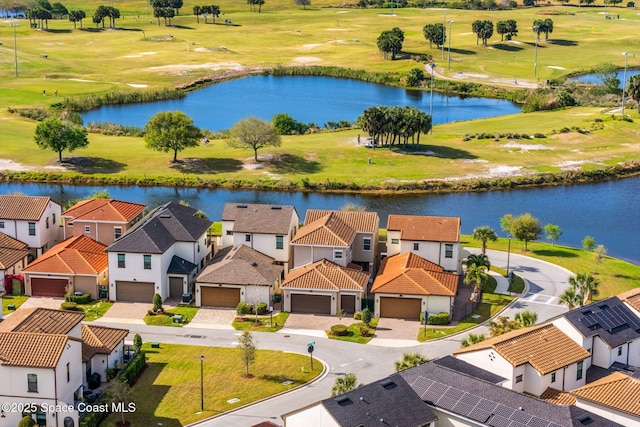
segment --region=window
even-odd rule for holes
[[[73,227],[73,222],[69,222],[67,223],[68,227]]]
[[[200,247],[200,243],[197,243],[197,252],[199,253],[201,248]]]
[[[581,361],[577,363],[577,371],[576,380],[581,380],[583,376],[583,362]]]
[[[414,251],[418,251],[419,249],[419,243],[413,243],[413,249]]]
[[[551,383],[555,383],[556,381],[556,372],[553,372],[551,375]]]
[[[47,230],[49,227],[49,218],[45,218],[45,223]]]
[[[56,222],[56,216],[54,212],[52,215],[52,222],[55,226]]]
[[[28,391],[31,392],[38,392],[37,375],[35,374],[29,374],[27,375],[28,385]]]
[[[343,255],[343,252],[341,251],[336,251],[338,250],[334,251],[334,259],[342,259]]]
[[[394,244],[399,244],[399,239],[391,239],[391,243]]]
[[[125,254],[117,254],[117,258],[118,268],[125,268]]]
[[[122,227],[114,227],[114,238],[117,239],[121,237],[122,235]]]
[[[36,223],[34,222],[29,222],[28,225],[28,234],[31,236],[35,236],[36,234]]]
[[[66,370],[67,382],[70,382],[70,363],[67,363],[66,366]]]
[[[453,258],[453,244],[445,244],[445,258]]]
[[[618,350],[617,353],[618,356],[622,356],[622,346],[621,346],[616,350]]]
[[[521,374],[517,376],[516,375],[515,382],[518,383],[519,383],[523,381],[523,375]]]
[[[91,233],[91,227],[89,226],[85,226],[84,228],[84,232],[87,234]]]
[[[246,242],[250,242],[251,240],[251,236],[250,234],[246,234],[245,236],[245,240]]]
[[[364,238],[363,241],[363,250],[366,251],[371,251],[371,238]]]
[[[146,270],[150,270],[151,268],[151,255],[143,255],[143,259],[144,269]]]
[[[283,236],[276,236],[276,249],[284,249]]]
[[[231,230],[227,230],[226,233],[226,235],[233,235],[233,231]]]
[[[5,223],[4,221],[0,221],[0,229],[6,228],[5,227]]]

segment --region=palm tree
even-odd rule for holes
[[[470,265],[467,269],[464,280],[464,283],[468,285],[472,285],[474,289],[472,297],[472,300],[477,302],[479,299],[479,294],[484,286],[488,280],[488,276],[486,267],[482,266]]]
[[[461,343],[461,347],[464,348],[478,343],[483,341],[487,339],[486,335],[484,334],[478,334],[470,333]]]
[[[491,267],[491,264],[489,259],[487,255],[481,254],[470,254],[465,262],[468,267],[473,266],[483,266],[487,268],[488,271]]]
[[[592,275],[587,273],[578,273],[577,275],[569,278],[569,285],[576,290],[576,294],[580,297],[581,303],[578,305],[582,306],[592,300],[592,298],[598,296],[599,294],[598,286],[600,285],[600,281]]]
[[[639,111],[640,111],[640,75],[633,75],[628,79],[627,86],[627,93],[629,97],[637,102]]]
[[[535,325],[537,321],[537,313],[527,310],[517,313],[514,317],[515,321],[523,328]]]
[[[331,396],[336,396],[347,392],[354,389],[358,386],[357,383],[357,378],[354,374],[348,373],[341,377],[337,377],[332,388]]]
[[[491,227],[487,226],[481,226],[473,229],[473,239],[481,241],[482,245],[482,255],[486,255],[487,241],[497,241],[497,235],[495,231]]]
[[[570,311],[578,306],[582,306],[582,300],[583,300],[581,296],[574,287],[568,287],[565,291],[559,298],[559,302],[568,306],[568,308]]]
[[[404,353],[402,359],[395,362],[395,371],[400,372],[405,370],[428,362],[428,359],[421,355],[420,353],[415,352],[413,353]]]

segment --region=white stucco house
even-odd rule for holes
[[[613,421],[628,427],[640,427],[640,379],[618,372],[612,374],[570,392],[576,399],[576,406],[580,407]]]

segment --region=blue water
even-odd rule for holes
[[[430,91],[411,90],[348,79],[325,77],[293,76],[254,76],[215,84],[190,93],[183,99],[134,104],[105,106],[83,114],[84,123],[97,122],[110,122],[133,126],[143,127],[154,114],[163,111],[181,111],[193,119],[197,127],[213,130],[228,129],[241,119],[251,116],[270,121],[275,114],[286,113],[298,121],[324,126],[325,122],[345,120],[355,121],[365,109],[376,105],[397,106],[413,106],[428,113],[430,109]],[[509,101],[484,98],[462,98],[454,96],[445,96],[433,93],[433,124],[519,113],[520,108]]]
[[[583,83],[602,84],[601,80],[594,74],[587,74],[571,79]],[[619,87],[622,88],[624,81],[624,70],[617,72],[617,78],[619,79],[620,83]],[[633,75],[640,74],[640,70],[627,70],[626,75],[627,80]]]
[[[579,247],[583,238],[587,235],[593,236],[598,244],[605,245],[610,255],[640,264],[640,177],[600,183],[477,193],[375,195],[363,194],[337,194],[215,190],[205,189],[154,187],[93,187],[41,184],[0,183],[0,193],[20,192],[29,195],[47,195],[62,203],[75,199],[84,198],[105,188],[111,197],[145,204],[151,208],[167,202],[184,200],[193,207],[202,210],[213,220],[220,220],[224,204],[229,202],[247,203],[289,204],[295,206],[302,219],[309,208],[324,209],[339,209],[348,204],[360,205],[379,214],[381,226],[385,226],[388,214],[434,215],[462,217],[462,233],[470,234],[476,226],[488,225],[499,231],[499,218],[507,213],[518,214],[529,212],[540,220],[542,224],[552,223],[560,225],[564,232],[559,241],[560,244]]]

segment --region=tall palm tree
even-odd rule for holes
[[[405,370],[425,363],[430,360],[426,358],[417,352],[413,353],[404,353],[402,359],[395,362],[395,371],[400,372]]]
[[[568,306],[568,308],[570,311],[578,306],[582,306],[582,302],[583,300],[581,296],[574,287],[568,287],[565,291],[559,298],[559,302]]]
[[[523,328],[535,325],[537,321],[537,313],[527,310],[517,313],[514,317],[515,321]]]
[[[465,263],[468,266],[483,266],[487,268],[488,271],[491,267],[491,264],[489,259],[487,255],[481,254],[470,254],[467,259]]]
[[[472,297],[472,301],[473,300],[477,302],[479,299],[479,294],[484,286],[488,280],[488,276],[486,267],[482,266],[470,265],[467,269],[464,280],[464,283],[468,285],[472,285],[474,290]]]
[[[495,231],[491,227],[487,226],[481,226],[473,229],[473,239],[481,241],[482,245],[482,255],[486,255],[487,241],[497,241],[497,235]]]
[[[571,287],[575,289],[577,294],[580,296],[581,300],[580,307],[592,300],[592,298],[599,295],[599,289],[600,281],[592,275],[587,273],[578,273],[577,275],[569,278],[569,283]]]

